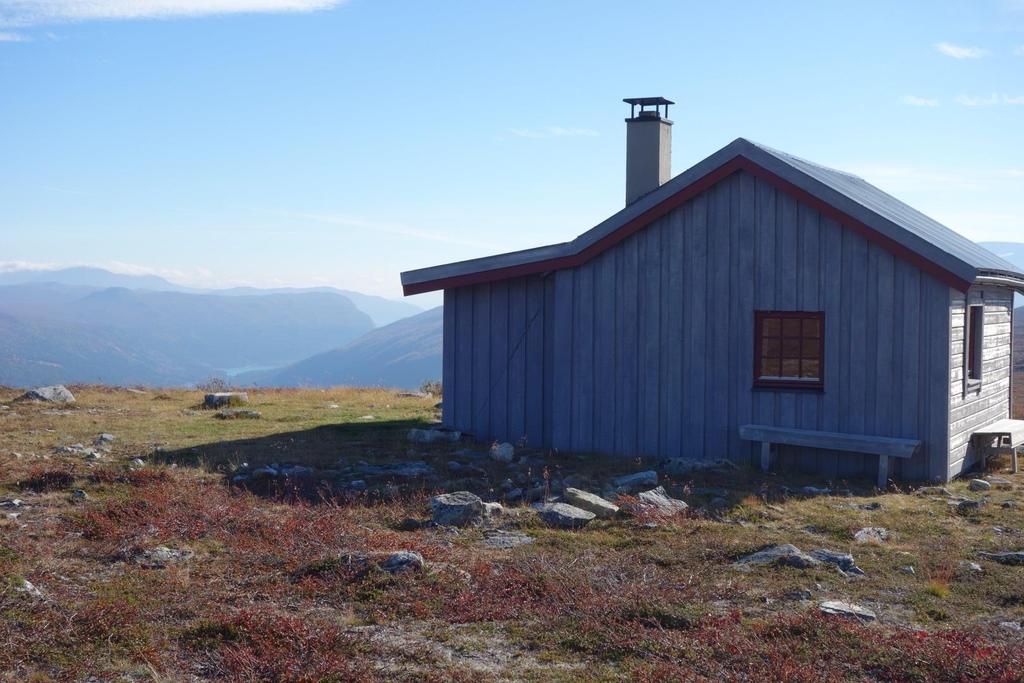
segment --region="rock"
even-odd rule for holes
[[[523,490],[520,488],[515,488],[504,494],[504,500],[508,503],[518,502],[523,499]]]
[[[769,547],[742,558],[734,562],[734,566],[764,565],[779,565],[800,568],[809,568],[821,564],[818,560],[804,553],[791,544],[782,544]]]
[[[80,489],[76,489],[72,491],[71,496],[72,500],[77,501],[84,501],[88,499],[88,495],[85,490]]]
[[[109,451],[115,439],[113,435],[106,433],[102,433],[95,438],[93,444],[98,448]]]
[[[736,464],[731,461],[722,459],[712,460],[698,460],[679,458],[664,461],[660,463],[659,469],[665,473],[678,476],[683,475],[690,475],[698,472],[715,470],[726,471],[738,469]]]
[[[1000,552],[991,553],[991,552],[980,551],[979,555],[986,558],[1005,565],[1017,566],[1024,565],[1024,551]]]
[[[982,479],[971,479],[968,486],[969,490],[977,492],[989,491],[992,488],[991,483]]]
[[[1024,630],[1021,623],[1022,622],[1010,621],[999,622],[999,627],[1005,629],[1013,631],[1019,631]]]
[[[875,620],[876,616],[874,612],[868,609],[853,603],[838,601],[825,601],[820,603],[819,608],[822,612],[829,614],[846,617],[856,618],[860,620],[869,622]]]
[[[576,507],[592,513],[598,518],[604,519],[611,518],[618,514],[620,508],[610,502],[592,493],[575,488],[569,487],[564,490],[564,496],[568,503]]]
[[[247,409],[229,408],[224,408],[215,413],[216,418],[225,420],[230,419],[258,419],[262,417],[261,412]]]
[[[413,428],[408,432],[407,439],[416,443],[421,443],[426,444],[440,442],[448,442],[453,443],[458,442],[461,438],[461,432],[457,431],[450,431],[434,429],[417,429]]]
[[[888,540],[890,534],[887,529],[880,527],[867,527],[861,529],[854,534],[854,540],[859,543],[863,543],[880,544]]]
[[[1011,509],[1018,507],[1017,501],[1007,500],[1002,503],[1001,506],[1002,508]]]
[[[992,488],[1000,490],[1012,490],[1013,486],[1012,482],[1006,479],[994,477],[989,477],[988,482]]]
[[[540,506],[538,510],[538,514],[542,521],[551,526],[557,528],[570,529],[581,528],[597,517],[593,513],[565,503],[548,503]]]
[[[524,533],[516,531],[507,531],[494,529],[485,532],[481,543],[491,548],[504,549],[508,549],[532,543],[534,542],[534,538]]]
[[[611,484],[622,492],[627,492],[637,490],[648,487],[654,487],[658,485],[658,473],[652,470],[620,476],[612,479]]]
[[[960,562],[960,566],[968,571],[975,572],[982,572],[983,570],[982,566],[975,562],[965,561]]]
[[[389,573],[399,573],[407,571],[418,571],[423,569],[425,565],[424,559],[420,553],[412,551],[402,550],[391,554],[379,564],[380,568]]]
[[[492,445],[489,451],[489,457],[496,462],[511,463],[514,459],[515,450],[511,443],[504,442],[500,444],[496,443]]]
[[[364,415],[359,418],[360,420],[369,421],[375,420],[377,418],[373,415]]]
[[[460,491],[452,493],[442,494],[433,497],[430,502],[433,522],[438,525],[463,527],[480,521],[484,513],[484,503],[479,497],[469,491]]]
[[[67,388],[62,385],[54,385],[50,386],[39,387],[28,391],[18,398],[18,400],[65,404],[68,403],[74,403],[76,400],[73,394]]]
[[[816,496],[819,495],[827,495],[831,493],[831,488],[820,488],[812,486],[804,486],[801,490],[802,493],[806,495]]]
[[[219,408],[229,406],[234,406],[248,403],[248,396],[246,392],[217,392],[204,395],[203,408]]]
[[[916,492],[921,495],[931,495],[947,497],[951,497],[951,492],[944,487],[932,486],[925,486],[918,489]]]
[[[571,474],[563,478],[563,485],[567,488],[573,488],[582,490],[586,490],[594,484],[589,477],[577,474]]]
[[[845,576],[849,575],[862,576],[866,574],[856,565],[852,555],[824,549],[818,549],[810,551],[810,555],[821,562],[834,565],[841,574]]]
[[[504,512],[504,508],[500,503],[494,502],[484,502],[484,517],[501,516]]]
[[[134,467],[139,468],[145,467],[146,464],[145,461],[140,458],[135,458],[130,462]]]
[[[278,467],[278,472],[280,476],[289,477],[303,477],[312,476],[314,473],[314,469],[307,466],[286,464]]]
[[[134,558],[136,563],[145,568],[152,569],[158,569],[190,559],[194,554],[191,550],[185,549],[174,549],[163,546],[158,546],[140,553]]]
[[[912,565],[908,565],[901,568],[901,571],[906,574],[911,575],[915,575],[916,573],[914,568]]]
[[[23,507],[24,503],[21,499],[17,498],[11,499],[5,499],[0,502],[0,507],[7,508],[18,508]]]
[[[667,516],[677,514],[683,512],[688,509],[688,505],[683,501],[669,497],[663,486],[659,486],[654,489],[637,494],[638,499],[642,505],[647,506],[653,511]]]
[[[17,592],[23,593],[37,599],[44,599],[44,595],[36,586],[26,579],[21,577],[19,577],[13,580],[13,589]]]
[[[958,514],[964,515],[973,513],[978,511],[985,505],[985,501],[981,500],[963,500],[956,503],[956,510]]]
[[[791,600],[798,600],[802,601],[807,600],[811,600],[813,596],[810,590],[802,589],[798,590],[791,591],[785,594],[784,597]]]

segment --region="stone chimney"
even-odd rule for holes
[[[626,205],[630,204],[669,181],[671,173],[671,131],[672,121],[667,118],[668,108],[673,102],[661,97],[624,98],[631,107],[631,116],[625,120],[627,125],[626,178]],[[664,106],[664,117],[661,113]]]

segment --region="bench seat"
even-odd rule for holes
[[[780,444],[802,447],[853,452],[878,455],[878,486],[883,490],[888,484],[889,458],[911,458],[921,446],[921,440],[810,430],[797,428],[750,424],[741,426],[739,430],[740,437],[745,440],[761,442],[762,446],[761,459],[761,468],[766,471],[770,468],[771,444]]]

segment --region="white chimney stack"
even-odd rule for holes
[[[630,204],[659,187],[671,178],[671,131],[672,121],[667,118],[668,108],[673,102],[661,97],[624,98],[631,107],[631,117],[626,119],[627,130],[626,179],[626,205]],[[660,108],[664,106],[664,117]]]

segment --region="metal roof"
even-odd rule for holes
[[[1010,279],[1010,285],[1024,291],[1024,274],[1012,264],[854,175],[822,166],[751,141],[739,138],[571,241],[537,248],[404,272],[401,277],[405,294],[411,294],[467,284],[473,281],[489,281],[557,268],[577,265],[615,243],[618,235],[624,235],[658,218],[674,206],[673,198],[704,186],[710,179],[712,183],[741,168],[765,173],[787,188],[830,208],[866,229],[904,256],[911,256],[927,265],[930,271],[940,273],[944,280],[962,289],[988,274]]]

